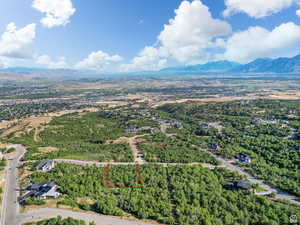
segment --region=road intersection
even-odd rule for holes
[[[81,212],[70,211],[61,209],[42,209],[30,211],[21,214],[19,208],[19,204],[17,200],[19,196],[20,190],[18,179],[18,168],[21,164],[20,160],[26,152],[26,148],[21,145],[11,145],[10,148],[15,148],[16,150],[14,156],[6,156],[8,163],[5,173],[6,173],[5,178],[6,180],[3,195],[3,199],[2,203],[0,225],[19,225],[30,221],[55,217],[59,215],[65,218],[69,216],[74,218],[81,219],[88,221],[95,221],[97,225],[103,225],[112,224],[116,225],[120,224],[129,225],[150,225],[148,224],[134,221],[119,219],[119,218]],[[259,195],[264,195],[274,193],[276,198],[286,200],[298,205],[300,205],[300,198],[283,191],[270,186],[262,181],[255,178],[243,170],[243,169],[212,153],[207,151],[220,161],[220,165],[216,166],[208,164],[198,163],[192,163],[188,164],[180,163],[149,163],[143,160],[142,164],[153,164],[165,166],[165,167],[177,165],[200,165],[206,168],[213,169],[217,167],[223,167],[246,176],[249,181],[258,185],[266,190],[265,192],[255,193]],[[136,165],[137,162],[116,162],[112,163],[102,162],[94,162],[63,159],[54,159],[58,164],[63,162],[85,166],[98,166],[103,167],[109,164],[112,165]]]

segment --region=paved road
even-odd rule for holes
[[[17,168],[20,164],[20,160],[26,151],[25,147],[21,145],[12,145],[16,150],[15,156],[8,158],[8,165],[6,171],[6,181],[4,190],[3,201],[1,212],[1,216],[0,225],[19,225],[30,220],[43,219],[54,217],[60,215],[64,217],[71,217],[88,221],[95,221],[97,225],[107,225],[111,224],[116,225],[120,224],[125,225],[148,225],[144,223],[124,220],[112,217],[98,215],[71,211],[59,209],[41,209],[27,212],[23,214],[19,214],[19,206],[17,200],[19,192],[19,188],[17,180],[17,175],[18,171]],[[255,178],[239,167],[212,153],[207,151],[215,157],[218,158],[221,163],[220,167],[224,167],[232,171],[235,171],[245,176],[253,183],[259,184],[262,187],[268,191],[264,193],[256,193],[259,194],[267,194],[272,192],[276,193],[276,198],[288,200],[296,204],[300,205],[300,199],[286,192],[282,191],[264,183],[264,182]],[[108,164],[115,165],[134,165],[137,163],[110,163],[90,162],[74,160],[60,159],[56,159],[55,162],[66,162],[81,165],[89,165],[104,166]],[[185,164],[179,163],[155,163],[163,166],[182,165],[200,165],[212,169],[216,167],[208,164],[198,163]]]
[[[48,208],[31,211],[20,215],[19,205],[17,199],[19,196],[19,185],[17,181],[18,174],[18,170],[17,168],[21,165],[20,160],[26,152],[26,148],[21,145],[12,145],[8,147],[16,148],[16,152],[13,156],[7,157],[8,165],[6,171],[6,180],[4,189],[2,207],[1,212],[0,225],[20,225],[26,222],[43,219],[51,218],[60,215],[65,218],[66,217],[71,217],[91,222],[94,221],[98,225],[150,225],[150,224],[120,219],[112,217],[86,213],[76,212],[66,210],[58,209],[48,209]]]
[[[226,168],[232,171],[238,172],[240,174],[246,176],[249,181],[255,184],[257,184],[261,187],[267,191],[265,192],[260,192],[255,194],[260,195],[267,195],[273,193],[275,193],[276,198],[280,199],[287,200],[295,204],[300,205],[300,198],[296,196],[267,184],[262,180],[257,179],[247,172],[245,171],[240,167],[231,163],[220,156],[217,155],[207,150],[204,150],[219,160],[221,164],[221,166]]]
[[[261,187],[267,191],[261,192],[256,192],[257,195],[268,195],[272,193],[276,193],[276,198],[281,199],[287,200],[295,204],[300,205],[300,198],[296,196],[267,184],[262,180],[257,179],[248,173],[238,166],[233,164],[229,162],[223,158],[207,150],[204,150],[220,161],[221,165],[217,166],[211,165],[212,164],[198,163],[153,163],[157,165],[162,165],[166,167],[168,166],[183,165],[181,166],[187,165],[185,166],[192,165],[200,165],[205,168],[213,169],[217,167],[223,167],[229,169],[229,170],[237,172],[242,175],[246,176],[249,181],[255,184],[257,184]],[[85,166],[89,166],[93,165],[103,167],[109,165],[107,164],[114,165],[136,165],[136,163],[132,162],[133,163],[127,162],[114,162],[110,163],[96,162],[83,161],[77,160],[59,159],[55,159],[56,162],[64,162]],[[140,165],[147,164],[152,164],[148,162],[143,161],[145,162],[140,163]]]
[[[35,211],[30,211],[25,214],[19,215],[16,220],[16,225],[20,225],[27,222],[38,220],[42,220],[52,218],[57,216],[61,216],[64,218],[71,217],[75,219],[79,219],[83,220],[87,222],[93,222],[93,221],[98,225],[151,225],[149,224],[135,221],[127,220],[122,219],[113,217],[97,215],[98,214],[93,214],[80,212],[76,212],[67,210],[60,209],[46,208],[42,208],[44,209],[33,210]]]
[[[11,225],[15,224],[15,220],[17,215],[19,212],[19,205],[17,201],[17,199],[19,195],[19,188],[17,180],[18,174],[18,170],[17,168],[20,164],[20,160],[26,151],[26,150],[23,146],[19,145],[12,145],[8,147],[12,147],[16,149],[16,153],[12,156],[5,158],[8,160],[8,164],[6,168],[6,172],[5,185],[3,195],[2,207],[1,212],[1,225]]]
[[[137,164],[137,163],[137,162],[102,162],[84,161],[79,160],[63,159],[54,159],[55,162],[60,163],[64,163],[62,162],[68,163],[75,164],[73,165],[88,166],[93,166],[104,167],[108,165],[131,165],[133,166]],[[205,168],[213,169],[217,167],[223,167],[221,166],[216,166],[211,164],[203,163],[153,163],[144,161],[140,163],[138,163],[140,165],[150,164],[161,165],[165,167],[172,166],[183,166],[196,165],[200,165]]]

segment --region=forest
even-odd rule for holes
[[[214,150],[216,153],[230,159],[234,159],[234,156],[238,153],[247,153],[252,159],[252,163],[241,165],[255,176],[264,180],[271,184],[296,195],[300,196],[300,147],[299,131],[300,125],[300,101],[294,101],[270,100],[260,99],[262,100],[225,102],[221,103],[197,104],[191,103],[167,105],[160,107],[159,110],[165,113],[169,116],[182,121],[186,123],[190,132],[200,139],[204,140],[208,143],[216,143],[221,148]],[[220,123],[224,128],[220,131],[212,127],[202,127],[201,123]]]
[[[107,142],[111,140],[114,140],[122,136],[130,136],[124,130],[126,126],[122,121],[104,118],[99,113],[89,113],[81,115],[75,113],[55,118],[51,121],[47,128],[38,135],[42,141],[38,142],[34,141],[33,138],[34,130],[21,137],[14,137],[9,141],[17,143],[21,143],[27,146],[28,150],[22,160],[38,160],[48,158],[64,158],[82,160],[86,160],[99,161],[103,162],[107,161],[129,162],[134,160],[130,149],[128,143],[118,143],[112,144]],[[59,149],[56,151],[45,153],[39,151],[39,147],[47,147],[50,146]]]
[[[104,187],[104,168],[92,166],[86,167],[63,163],[58,165],[49,173],[35,172],[25,179],[23,184],[48,181],[53,181],[57,184],[62,195],[57,204],[94,211],[101,214],[121,216],[127,216],[132,215],[140,219],[150,219],[167,224],[190,225],[251,225],[255,224],[266,225],[277,225],[288,224],[290,215],[296,215],[300,218],[300,207],[288,204],[269,201],[266,197],[253,195],[252,191],[234,191],[225,189],[223,185],[228,181],[243,178],[239,175],[228,171],[222,168],[211,170],[198,166],[172,166],[166,167],[155,165],[145,165],[141,167],[141,176],[144,188],[138,189],[110,189]],[[131,166],[111,166],[110,185],[128,186],[137,184],[136,173]]]
[[[188,140],[181,139],[178,137],[166,137],[163,133],[159,133],[154,135],[143,137],[144,140],[138,144],[138,148],[143,154],[145,159],[150,162],[176,163],[188,163],[197,162],[210,163],[216,165],[218,164],[217,160],[213,157],[207,153],[202,151],[196,147],[191,144]]]

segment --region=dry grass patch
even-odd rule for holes
[[[5,129],[3,133],[0,136],[1,137],[6,137],[14,132],[17,137],[24,134],[25,132],[29,132],[34,129],[35,130],[34,137],[34,141],[38,142],[42,140],[39,136],[39,133],[43,131],[47,126],[47,124],[51,122],[53,118],[53,117],[57,117],[62,116],[67,114],[78,113],[84,114],[90,112],[97,112],[99,108],[84,108],[86,109],[70,110],[66,110],[58,112],[48,113],[43,116],[34,116],[18,120],[6,121],[0,123],[0,129]]]
[[[124,143],[124,142],[128,143],[129,142],[129,138],[127,137],[119,137],[118,139],[114,140],[107,140],[105,144],[113,144]]]
[[[95,200],[85,197],[81,197],[83,198],[78,198],[77,197],[76,202],[81,203],[86,203],[90,205],[95,203]]]
[[[44,153],[50,153],[56,151],[60,150],[59,149],[55,147],[49,147],[51,146],[47,147],[40,147],[38,148],[39,152]]]
[[[23,206],[21,212],[24,213],[28,211],[31,211],[43,208],[57,208],[57,203],[58,199],[47,199],[45,204],[43,205],[29,205]]]
[[[31,171],[29,166],[25,166],[19,169],[19,174],[20,180],[23,180],[30,176],[34,171]]]

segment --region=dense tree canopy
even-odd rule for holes
[[[254,195],[251,191],[232,191],[224,189],[223,184],[227,181],[241,178],[238,174],[232,173],[222,169],[211,170],[203,168],[200,166],[176,166],[166,167],[151,165],[142,166],[141,171],[141,175],[145,188],[139,189],[113,189],[105,188],[103,182],[105,175],[104,168],[90,167],[84,167],[67,164],[60,164],[50,173],[45,173],[35,172],[30,177],[30,182],[55,181],[59,186],[59,190],[63,195],[64,200],[60,200],[60,204],[65,204],[84,209],[92,210],[103,214],[124,216],[129,213],[141,219],[152,219],[162,223],[170,224],[191,225],[209,224],[216,225],[260,224],[267,225],[272,224],[276,225],[287,224],[291,215],[296,215],[300,216],[300,208],[295,206],[280,203],[270,202],[267,198]],[[111,166],[110,171],[110,185],[125,186],[137,185],[136,172],[134,168],[130,166]],[[82,203],[81,198],[86,198],[93,201]]]

